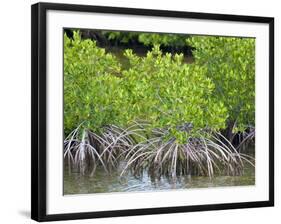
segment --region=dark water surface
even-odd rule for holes
[[[216,176],[212,178],[199,176],[190,176],[180,177],[173,181],[164,177],[160,179],[151,179],[145,172],[142,178],[137,178],[130,174],[127,174],[120,178],[120,172],[114,172],[109,175],[104,170],[97,170],[94,176],[86,175],[83,176],[77,173],[69,173],[66,167],[65,169],[64,176],[64,194],[76,194],[99,193],[116,192],[149,191],[175,189],[202,188],[229,186],[238,186],[255,185],[255,168],[245,164],[244,174],[241,176]]]

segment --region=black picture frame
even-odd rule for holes
[[[31,173],[32,177],[31,184],[31,218],[37,221],[46,221],[78,219],[124,216],[170,213],[228,209],[248,208],[274,206],[274,18],[266,17],[262,17],[201,13],[177,11],[170,11],[130,8],[108,7],[67,4],[43,3],[32,4],[31,23],[31,42],[32,40],[31,49],[31,73],[32,78],[31,87],[32,102],[31,109],[32,144],[31,167]],[[269,151],[269,200],[265,201],[234,203],[215,204],[188,206],[166,207],[125,210],[61,214],[54,214],[50,215],[46,213],[46,152],[46,132],[47,128],[46,117],[46,111],[47,107],[46,102],[47,97],[46,86],[46,41],[47,36],[46,29],[46,14],[48,10],[58,10],[78,12],[94,12],[131,15],[156,16],[213,20],[222,21],[249,22],[269,24]]]

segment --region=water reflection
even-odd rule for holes
[[[238,186],[255,185],[255,168],[249,165],[246,165],[243,176],[216,176],[212,178],[199,176],[189,176],[179,177],[173,180],[163,177],[159,179],[152,179],[144,172],[142,177],[137,178],[130,174],[128,174],[120,178],[118,171],[108,174],[101,169],[97,169],[94,176],[86,175],[84,176],[74,172],[69,173],[65,167],[64,178],[64,194],[80,194],[95,193],[118,192],[126,192],[149,191],[175,189],[202,188],[229,186]]]

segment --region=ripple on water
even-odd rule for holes
[[[179,177],[173,180],[163,177],[159,179],[152,179],[144,172],[142,178],[135,178],[132,174],[128,174],[120,179],[119,172],[116,172],[109,175],[102,170],[97,170],[94,176],[87,175],[83,176],[77,173],[72,173],[64,172],[64,194],[74,194],[97,193],[122,192],[130,192],[163,190],[176,189],[202,188],[232,186],[240,186],[255,185],[255,168],[249,166],[245,168],[244,175],[240,176],[216,176],[212,178],[199,176],[187,176]]]

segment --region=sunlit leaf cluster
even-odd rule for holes
[[[207,76],[215,83],[215,91],[213,95],[216,99],[221,101],[226,106],[229,115],[228,122],[234,132],[237,131],[244,131],[247,127],[251,126],[253,127],[255,123],[255,38],[249,38],[219,37],[211,36],[194,36],[186,40],[188,44],[194,47],[193,55],[195,58],[195,64],[206,69],[207,71]]]
[[[115,56],[96,46],[95,41],[87,40],[81,40],[79,33],[74,33],[74,39],[64,36],[64,122],[66,134],[83,122],[85,127],[98,132],[103,126],[112,124],[125,127],[136,120],[145,120],[153,125],[149,127],[168,130],[167,137],[175,136],[179,142],[184,142],[189,136],[196,136],[198,130],[206,129],[217,130],[224,128],[228,113],[223,101],[213,96],[216,88],[215,84],[209,76],[207,67],[183,63],[183,54],[163,54],[157,44],[145,57],[139,57],[130,50],[125,50],[124,55],[129,61],[129,68],[123,69]]]

